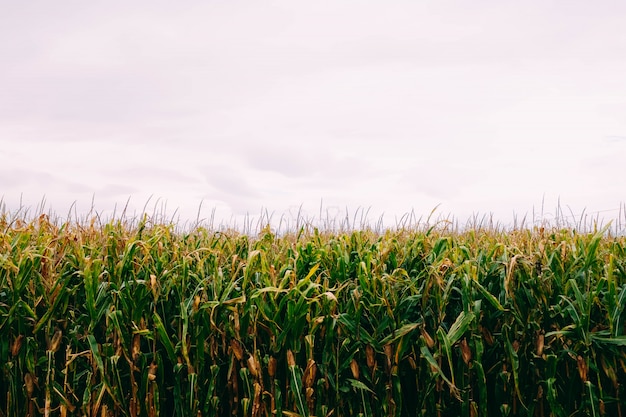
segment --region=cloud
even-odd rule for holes
[[[5,190],[9,189],[23,189],[38,188],[42,190],[46,190],[50,193],[59,192],[68,192],[68,191],[81,193],[88,192],[91,188],[81,183],[77,182],[46,172],[36,170],[22,169],[6,169],[0,171],[1,185]]]
[[[115,178],[123,179],[132,183],[158,183],[160,184],[169,183],[173,185],[198,182],[199,178],[179,170],[156,167],[144,163],[140,167],[119,169],[115,170],[107,169],[102,170],[103,175]]]
[[[626,136],[610,135],[612,136],[606,136],[605,135],[604,140],[610,143],[621,143],[626,142]]]
[[[521,5],[479,1],[471,4],[401,1],[387,4],[354,0],[310,2],[276,1],[265,4],[246,1],[169,3],[140,1],[81,4],[72,0],[59,3],[8,4],[0,17],[0,162],[5,196],[53,194],[55,205],[95,196],[104,207],[130,194],[140,209],[150,196],[188,213],[203,198],[226,216],[268,208],[279,212],[303,204],[315,212],[321,200],[334,208],[375,206],[374,210],[405,213],[415,206],[428,211],[438,204],[460,211],[516,208],[547,193],[580,201],[587,199],[609,202],[619,193],[617,147],[625,130],[623,104],[626,39],[620,35],[624,5],[606,3],[590,9],[583,1],[573,1],[566,10],[551,3],[535,1]]]
[[[324,161],[320,152],[304,144],[304,146],[298,146],[288,143],[277,143],[268,141],[264,143],[255,143],[241,151],[249,167],[256,170],[276,172],[288,178],[300,177],[312,174],[319,171]]]
[[[208,184],[215,188],[220,194],[234,195],[243,198],[251,198],[256,197],[259,195],[258,191],[251,186],[249,180],[244,176],[228,168],[216,166],[206,167],[206,177]]]

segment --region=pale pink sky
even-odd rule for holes
[[[21,203],[34,208],[45,195],[46,208],[63,215],[74,202],[78,213],[94,208],[105,215],[129,202],[130,212],[164,206],[184,220],[195,219],[202,201],[202,218],[214,212],[220,222],[240,222],[244,214],[257,215],[264,211],[288,218],[301,210],[317,217],[321,202],[324,213],[340,215],[362,209],[376,221],[384,212],[386,225],[410,211],[426,216],[436,207],[438,213],[463,219],[479,212],[504,222],[543,210],[549,220],[560,201],[564,214],[597,213],[611,220],[626,198],[623,179],[626,173],[626,3],[602,1],[316,1],[118,1],[93,2],[61,1],[4,2],[0,16],[0,194],[7,210],[15,210]]]

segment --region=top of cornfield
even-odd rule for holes
[[[193,221],[182,221],[174,214],[170,216],[163,212],[158,212],[127,215],[125,211],[118,215],[104,216],[93,210],[82,216],[70,213],[65,217],[50,211],[23,209],[11,212],[0,206],[0,229],[3,233],[41,227],[45,225],[58,231],[70,229],[84,233],[100,231],[113,226],[131,233],[153,228],[166,228],[179,235],[210,232],[233,236],[263,237],[269,233],[277,237],[298,238],[313,235],[338,235],[355,232],[367,233],[373,236],[382,236],[388,234],[421,234],[441,236],[462,236],[468,233],[494,237],[506,235],[510,237],[518,235],[530,236],[557,232],[568,235],[602,233],[606,238],[626,236],[626,210],[620,207],[618,215],[613,218],[600,217],[599,213],[565,214],[559,207],[554,215],[514,216],[513,222],[505,224],[495,220],[493,216],[476,214],[465,220],[449,215],[436,214],[436,209],[426,215],[419,216],[414,212],[409,212],[394,221],[391,225],[385,224],[382,217],[372,221],[366,210],[360,210],[340,216],[308,216],[299,212],[296,217],[278,216],[274,213],[264,212],[257,216],[247,215],[239,222],[217,222],[214,217],[198,218]]]
[[[505,227],[484,216],[464,224],[448,218],[405,219],[391,228],[347,218],[325,223],[303,219],[282,228],[266,216],[244,225],[180,224],[162,216],[60,217],[49,213],[0,211],[0,365],[0,386],[11,386],[11,394],[0,398],[0,416],[35,415],[34,406],[42,403],[50,416],[57,408],[78,415],[107,415],[107,409],[127,416],[187,415],[304,416],[357,415],[402,417],[412,415],[502,415],[507,416],[566,415],[619,415],[626,402],[621,388],[626,374],[626,302],[626,238],[620,221],[522,222]]]

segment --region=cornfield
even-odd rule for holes
[[[183,232],[145,217],[133,224],[120,220],[58,223],[44,215],[32,220],[11,219],[5,215],[0,221],[0,416],[337,416],[622,416],[626,405],[626,240],[601,229],[589,232],[545,227],[504,231],[480,228],[454,231],[441,227],[373,231],[368,229],[330,232],[309,227],[279,235],[266,226],[254,235],[200,227]]]

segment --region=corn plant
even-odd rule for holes
[[[500,229],[493,227],[451,228],[449,224],[391,230],[320,230],[305,224],[292,233],[276,234],[268,225],[255,234],[198,227],[183,231],[145,216],[141,219],[61,223],[43,215],[32,220],[3,214],[0,225],[0,416],[246,416],[519,416],[622,415],[626,400],[626,241],[603,228],[583,232],[566,228]]]

